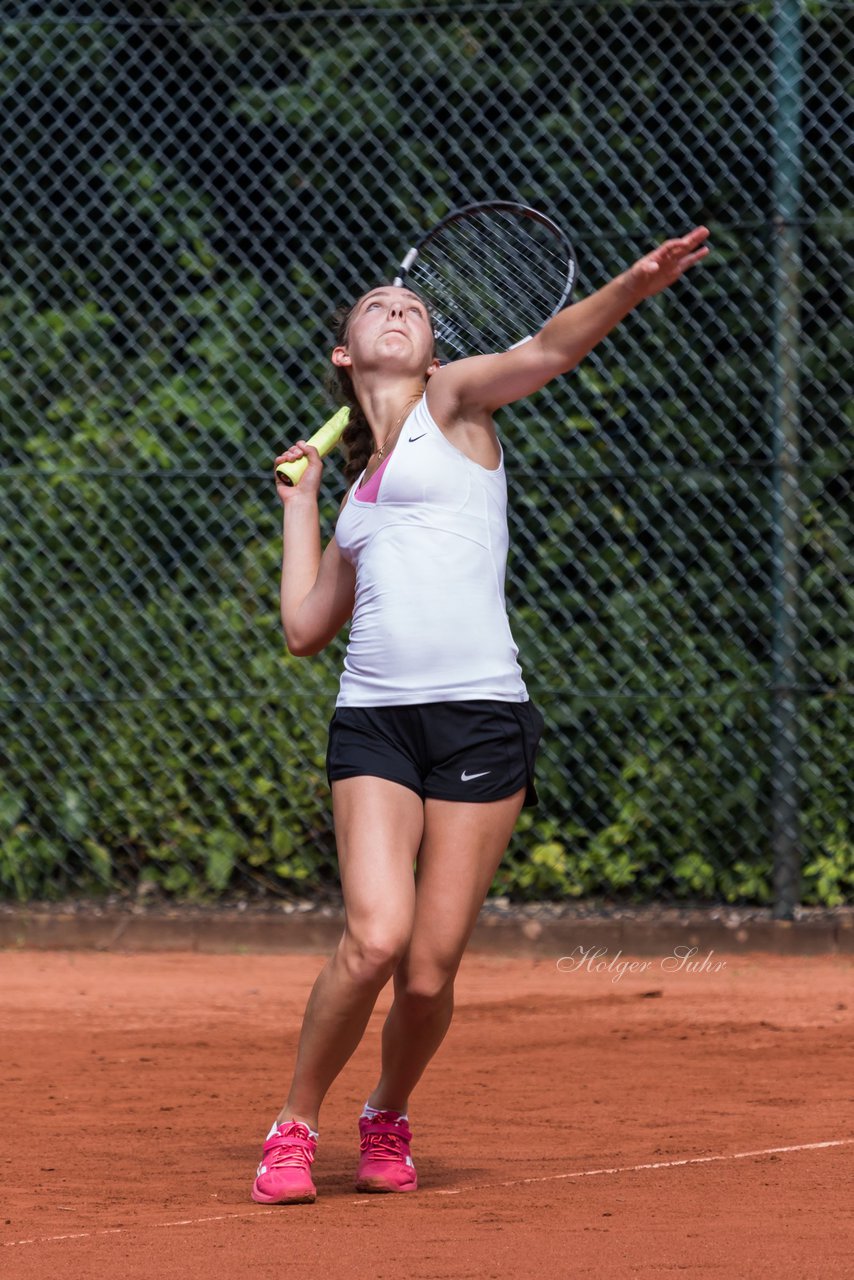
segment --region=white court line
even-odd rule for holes
[[[679,1167],[778,1154],[830,1148],[853,1144],[854,1138],[839,1140],[779,1147],[753,1151],[638,1164],[633,1166],[608,1167],[535,1177],[531,1177],[490,1183],[468,1184],[465,1188],[435,1190],[432,1194],[445,1195],[455,1195],[471,1190],[516,1186],[594,1176]]]
[[[276,1212],[274,1208],[264,1209],[258,1209],[198,1218],[154,1223],[139,1223],[129,1227],[108,1228],[85,1232],[69,1233],[45,1237],[38,1237],[2,1242],[4,1247],[8,1247],[31,1244],[57,1242],[124,1233],[128,1231],[144,1229],[156,1229],[179,1226],[195,1225],[248,1217],[269,1216]]]
[[[643,1163],[631,1166],[609,1167],[495,1182],[471,1184],[455,1189],[436,1189],[425,1194],[444,1195],[457,1195],[474,1190],[517,1186],[586,1177],[679,1167],[788,1153],[825,1149],[854,1144],[854,1138],[778,1147],[746,1152],[687,1158],[677,1160]],[[131,1231],[194,1225],[258,1216],[276,1216],[278,1210],[274,1207],[204,1217],[155,1223],[140,1223],[127,1227],[108,1228],[91,1231],[7,1241],[2,1242],[3,1247],[13,1247],[34,1244],[58,1242],[125,1233]],[[367,1200],[354,1202],[367,1204]]]

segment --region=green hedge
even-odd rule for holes
[[[57,670],[58,694],[49,703],[28,702],[5,751],[0,819],[0,891],[19,900],[135,888],[148,881],[181,898],[200,899],[247,887],[292,889],[335,880],[336,864],[324,759],[326,729],[334,701],[341,644],[323,658],[304,660],[283,655],[275,604],[278,545],[248,547],[235,573],[244,593],[206,608],[173,591],[163,591],[139,609],[133,602],[90,609],[86,625],[57,625],[52,652],[89,668],[86,691],[77,673]],[[540,809],[524,812],[493,889],[520,899],[601,895],[638,901],[653,896],[769,902],[767,697],[737,691],[720,698],[552,700],[529,681],[547,721],[539,778]],[[805,902],[833,905],[849,899],[854,888],[854,847],[845,795],[854,767],[854,746],[843,701],[815,697],[802,706],[811,748],[804,775]],[[675,671],[703,662],[687,633],[671,657]],[[525,616],[515,626],[523,657],[544,641]],[[637,599],[638,619],[655,624],[654,599]],[[122,673],[132,674],[133,694],[123,696],[116,686]],[[577,678],[598,681],[602,676],[590,659]],[[267,608],[258,608],[254,587],[266,583]]]

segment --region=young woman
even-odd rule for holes
[[[595,293],[560,312],[530,341],[512,351],[438,365],[429,313],[419,297],[405,288],[380,286],[360,297],[346,315],[331,357],[351,404],[349,478],[356,480],[344,500],[334,536],[322,553],[318,514],[321,463],[316,451],[301,440],[276,459],[276,463],[307,457],[308,469],[297,487],[276,486],[285,511],[280,613],[288,649],[295,655],[317,654],[353,618],[327,754],[346,923],[340,943],[315,983],[307,1005],[288,1097],[266,1140],[251,1197],[262,1204],[312,1202],[316,1194],[311,1175],[322,1100],[362,1038],[379,993],[391,977],[395,996],[383,1030],[380,1074],[359,1121],[361,1151],[355,1186],[361,1191],[402,1192],[417,1189],[407,1111],[411,1094],[449,1029],[455,975],[479,912],[523,805],[536,802],[532,768],[543,720],[528,698],[503,603],[507,545],[506,481],[492,414],[570,370],[638,303],[670,285],[708,252],[705,226],[681,238],[669,240]]]

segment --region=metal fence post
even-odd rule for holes
[[[798,789],[798,714],[797,689],[799,580],[798,555],[799,531],[799,438],[800,434],[799,359],[800,265],[801,61],[800,0],[777,0],[774,6],[775,119],[773,137],[774,344],[773,431],[773,523],[772,527],[773,617],[771,718],[771,813],[775,918],[791,918],[799,897],[800,863],[800,823]]]

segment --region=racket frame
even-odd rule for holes
[[[469,204],[452,210],[419,237],[407,251],[399,264],[393,283],[395,287],[407,287],[407,276],[427,244],[443,230],[454,222],[464,220],[478,213],[505,212],[533,220],[546,227],[555,237],[564,251],[566,264],[566,274],[560,299],[549,314],[543,317],[541,325],[545,323],[568,304],[577,276],[577,260],[571,243],[566,233],[560,225],[541,211],[518,202],[501,200],[494,200]],[[532,337],[532,332],[521,337],[508,348],[511,350],[523,344]]]

